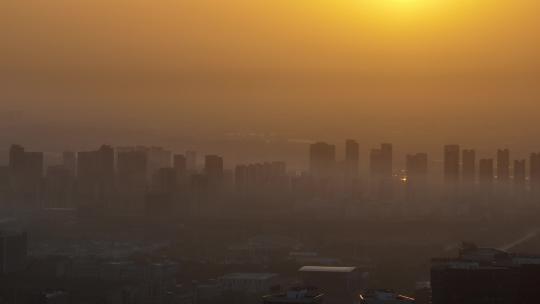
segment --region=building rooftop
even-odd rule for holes
[[[318,266],[303,266],[305,267],[301,267],[299,271],[302,272],[324,272],[343,273],[348,273],[356,271],[356,267],[338,267]]]
[[[295,287],[283,293],[265,296],[263,298],[264,303],[296,303],[300,304],[305,303],[321,303],[324,296],[324,294],[320,293],[316,288],[306,287]]]
[[[266,280],[277,277],[278,275],[279,274],[271,273],[230,273],[220,278],[225,279],[231,280],[232,279],[236,280],[240,279],[251,280]]]

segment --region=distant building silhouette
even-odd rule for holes
[[[224,183],[224,167],[223,158],[217,155],[205,155],[204,171],[207,184],[207,190],[213,193],[219,192],[223,189]]]
[[[172,167],[172,152],[160,147],[135,146],[129,147],[118,147],[117,150],[118,153],[135,151],[140,152],[146,154],[147,163],[147,167],[146,172],[147,173],[146,180],[149,181],[152,179],[153,175],[158,169],[163,168],[168,168]]]
[[[479,162],[479,180],[481,185],[488,186],[492,184],[494,180],[494,163],[493,159],[481,159]]]
[[[360,160],[359,151],[359,145],[357,141],[353,140],[347,140],[345,146],[345,170],[347,178],[352,179],[358,177],[359,173],[359,158]]]
[[[526,182],[526,160],[515,160],[514,163],[514,171],[513,176],[514,184],[521,187],[524,187]]]
[[[392,144],[385,143],[378,149],[372,149],[370,153],[370,168],[371,188],[371,192],[375,197],[376,199],[383,200],[387,200],[393,197],[393,148]]]
[[[460,170],[460,145],[446,145],[444,148],[444,181],[448,184],[456,184],[459,182]]]
[[[186,151],[186,160],[187,170],[194,172],[196,172],[198,168],[197,167],[197,152],[195,151]]]
[[[310,172],[313,177],[318,178],[330,178],[334,173],[335,168],[336,164],[336,149],[335,145],[320,142],[310,145]]]
[[[205,165],[204,170],[206,175],[210,178],[222,178],[223,176],[224,165],[223,164],[223,158],[217,155],[206,155],[205,160]]]
[[[146,151],[138,150],[130,151],[118,152],[117,157],[117,187],[122,192],[129,192],[138,191],[138,192],[146,190],[148,172],[148,157]]]
[[[152,187],[153,191],[160,193],[173,193],[177,186],[177,172],[175,168],[159,168],[154,174],[152,182]]]
[[[22,146],[16,145],[12,145],[10,149],[9,158],[9,170],[10,188],[13,194],[13,198],[18,202],[22,202],[33,205],[39,203],[40,198],[40,194],[43,176],[44,162],[44,157],[42,152],[26,152]]]
[[[530,156],[530,181],[531,189],[536,192],[540,190],[540,153],[532,153]]]
[[[510,178],[510,152],[507,148],[503,150],[498,150],[497,155],[497,180],[504,183],[508,182]]]
[[[275,194],[275,191],[284,191],[288,186],[288,180],[286,170],[286,162],[264,162],[266,163],[261,163],[242,165],[237,165],[234,174],[236,191],[254,193],[267,196]]]
[[[407,182],[410,183],[418,183],[423,184],[427,181],[428,165],[428,153],[418,153],[413,155],[407,155],[406,160]]]
[[[372,149],[370,155],[370,170],[371,176],[381,178],[388,179],[392,179],[393,169],[393,148],[392,144],[385,143],[381,145],[380,149]]]
[[[49,208],[65,208],[72,207],[72,199],[74,188],[75,180],[72,172],[63,165],[57,165],[53,166],[48,166],[45,181],[45,206]]]
[[[62,153],[62,163],[63,167],[67,169],[71,176],[76,176],[77,164],[77,160],[76,153],[74,152],[67,151]]]
[[[115,173],[115,155],[114,150],[111,146],[103,145],[98,151],[79,152],[77,158],[77,166],[78,188],[80,203],[84,205],[88,204],[97,205],[102,205],[106,204],[107,198],[112,192],[114,187]]]
[[[428,153],[418,153],[413,155],[406,155],[406,169],[407,175],[406,179],[407,187],[407,194],[410,199],[417,199],[419,195],[426,191],[428,168]]]
[[[188,172],[187,159],[185,155],[179,154],[175,154],[173,160],[173,167],[175,171],[176,177],[176,181],[178,185],[186,186],[188,184],[189,176]]]
[[[475,182],[476,178],[476,151],[474,150],[463,150],[462,153],[462,179],[463,183],[467,184],[471,184]]]

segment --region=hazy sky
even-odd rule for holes
[[[230,132],[265,132],[293,138],[359,138],[416,142],[472,141],[485,138],[507,144],[521,144],[538,139],[540,134],[540,17],[540,1],[531,0],[222,0],[1,0],[0,5],[0,103],[6,110],[23,110],[31,118],[87,126],[95,123],[122,128],[153,128],[177,134],[220,134]]]

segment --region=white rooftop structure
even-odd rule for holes
[[[320,266],[305,266],[299,269],[300,272],[321,272],[340,273],[350,273],[355,271],[357,267],[340,267]]]

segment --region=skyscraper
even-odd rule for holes
[[[351,140],[347,140],[345,147],[345,170],[347,178],[357,178],[359,173],[359,145],[357,141]]]
[[[507,148],[503,150],[498,150],[497,155],[497,180],[504,183],[508,182],[510,178],[510,152]]]
[[[514,163],[514,174],[513,172],[514,178],[514,184],[518,187],[524,187],[526,180],[526,160],[515,160]]]
[[[162,193],[172,193],[176,189],[177,183],[177,173],[175,168],[160,168],[154,173],[152,181],[152,187],[154,191]]]
[[[540,190],[540,153],[532,153],[530,156],[530,179],[531,189],[536,191]]]
[[[444,148],[444,179],[445,183],[450,184],[456,184],[459,182],[460,168],[459,170],[460,162],[460,145],[446,145]]]
[[[197,171],[197,152],[195,151],[186,151],[186,160],[187,170],[190,171],[194,172]]]
[[[462,179],[463,183],[467,184],[471,184],[475,182],[476,176],[476,154],[475,150],[463,150],[462,155],[463,156],[462,161]]]
[[[336,164],[336,149],[335,145],[331,145],[323,142],[318,142],[310,146],[310,172],[313,177],[320,178],[327,178],[331,177],[334,173],[335,168]]]
[[[382,144],[379,149],[372,149],[370,153],[370,181],[371,187],[370,191],[374,198],[380,200],[387,200],[393,198],[393,149],[392,144]]]
[[[63,152],[62,159],[62,163],[65,169],[67,169],[71,176],[76,176],[76,172],[77,162],[76,154],[75,152],[65,151],[67,152]]]
[[[111,193],[114,187],[115,171],[115,159],[114,150],[111,146],[103,145],[97,151],[79,152],[77,155],[77,165],[78,187],[79,194],[90,203],[104,203],[97,200],[102,200]]]
[[[406,155],[406,167],[407,177],[406,181],[407,191],[407,196],[411,199],[417,200],[421,195],[422,197],[422,193],[426,191],[425,187],[427,186],[428,162],[428,155],[425,153],[419,153],[412,155]]]
[[[406,155],[406,161],[407,181],[409,184],[413,184],[417,183],[419,184],[427,182],[428,164],[428,155],[425,153],[419,153],[412,155]]]
[[[183,177],[186,176],[187,172],[187,160],[185,156],[181,154],[175,154],[173,160],[173,167],[175,170],[177,178]]]
[[[370,173],[372,177],[377,178],[391,179],[393,172],[393,148],[392,144],[385,143],[381,145],[380,149],[372,149],[370,153]]]
[[[479,180],[481,185],[483,185],[487,186],[492,184],[494,179],[494,163],[493,159],[481,159],[479,162]]]
[[[143,151],[131,151],[119,152],[117,156],[117,185],[119,190],[131,192],[134,191],[144,191],[147,185],[148,155]]]
[[[205,173],[209,179],[221,179],[223,176],[223,171],[224,167],[223,162],[223,158],[217,155],[206,155],[205,160]]]
[[[22,146],[14,145],[10,147],[9,160],[9,173],[10,187],[18,198],[27,201],[36,202],[41,186],[43,176],[44,160],[44,156],[42,152],[26,152]]]

